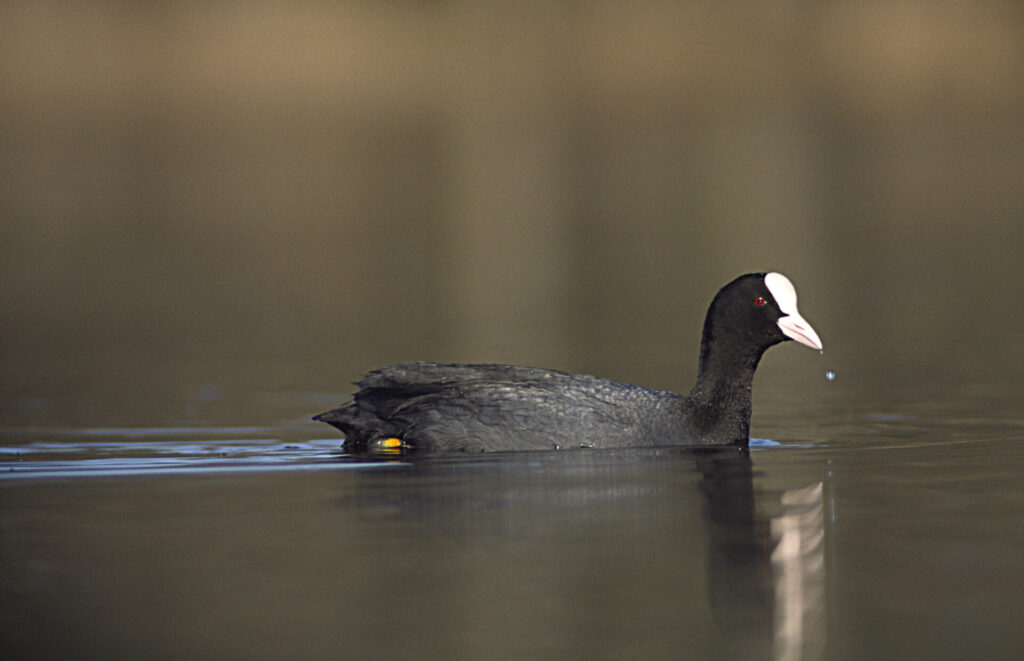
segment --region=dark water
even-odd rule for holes
[[[258,427],[6,429],[4,438],[0,518],[4,657],[106,658],[751,658],[779,659],[948,658],[1013,658],[1024,641],[1016,611],[1022,595],[1024,424],[1019,418],[978,415],[965,386],[882,410],[842,384],[840,371],[832,397],[792,413],[780,403],[793,392],[768,383],[754,431],[772,437],[744,452],[673,449],[494,454],[483,456],[346,456],[328,429],[300,420]]]

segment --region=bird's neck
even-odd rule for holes
[[[706,443],[746,443],[749,438],[749,428],[753,377],[763,351],[745,352],[732,350],[727,346],[718,346],[714,349],[709,349],[710,341],[702,342],[697,380],[689,395],[689,402],[695,413],[693,417],[698,423],[699,427],[696,431]]]

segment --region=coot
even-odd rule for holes
[[[753,374],[765,349],[789,339],[821,351],[823,345],[813,327],[798,313],[796,289],[784,275],[772,272],[742,275],[722,288],[712,300],[703,326],[697,381],[688,396],[563,371],[504,365],[463,365],[416,362],[377,368],[356,384],[360,389],[351,401],[314,417],[345,432],[345,449],[422,449],[448,451],[493,451],[554,449],[576,447],[639,447],[669,445],[746,445],[748,440]]]

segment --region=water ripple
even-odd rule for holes
[[[149,428],[50,430],[5,430],[2,434],[6,443],[0,450],[0,479],[148,475],[172,473],[186,473],[336,469],[390,464],[395,462],[347,461],[338,439],[319,439],[290,442],[281,439],[225,438],[219,436],[268,433],[271,428]]]

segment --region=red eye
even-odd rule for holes
[[[757,306],[764,306],[767,302],[765,298],[760,296],[757,296],[754,301]]]

